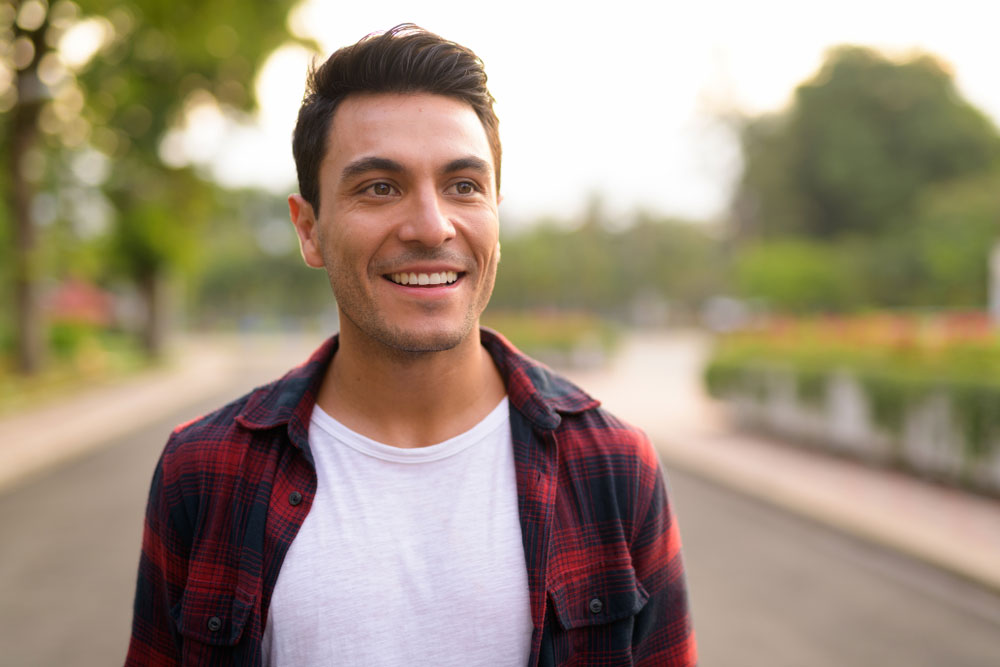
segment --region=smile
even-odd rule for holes
[[[424,286],[445,285],[452,284],[458,280],[459,274],[453,271],[433,273],[397,273],[387,274],[387,278],[393,282],[400,285]]]

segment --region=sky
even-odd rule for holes
[[[471,48],[484,60],[499,119],[504,150],[501,216],[515,226],[544,217],[568,220],[581,212],[594,195],[600,197],[608,216],[624,219],[639,209],[666,216],[711,222],[722,217],[740,166],[738,144],[721,118],[732,113],[757,114],[786,107],[797,84],[816,73],[829,46],[847,43],[873,46],[901,58],[917,49],[938,55],[953,71],[961,93],[1000,124],[1000,96],[996,68],[1000,61],[1000,1],[952,0],[948,3],[889,0],[814,2],[712,0],[677,2],[618,0],[583,9],[584,3],[511,0],[505,3],[473,4],[393,0],[365,3],[306,0],[288,17],[292,33],[318,41],[325,55],[368,34],[410,21]],[[233,122],[204,109],[192,115],[182,139],[188,155],[207,165],[223,184],[262,186],[279,194],[295,191],[290,136],[312,54],[297,46],[286,46],[271,55],[257,80],[261,108],[254,118]]]

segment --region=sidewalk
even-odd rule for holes
[[[616,361],[614,374],[577,374],[573,377],[617,415],[645,429],[657,446],[667,468],[683,469],[773,504],[933,564],[1000,592],[1000,501],[941,486],[890,470],[878,469],[816,451],[737,431],[729,425],[722,407],[704,394],[699,376],[708,343],[698,334],[635,336]]]
[[[226,336],[192,337],[181,340],[163,367],[143,372],[132,378],[53,401],[33,410],[0,419],[0,491],[56,465],[72,459],[171,413],[220,393],[235,382],[238,375],[259,382],[273,379],[295,364],[305,360],[312,348],[308,337],[291,335],[284,338]],[[238,391],[248,390],[253,384],[247,384]]]
[[[805,449],[731,430],[720,407],[703,394],[698,372],[706,350],[705,339],[695,334],[657,334],[632,337],[610,372],[579,372],[569,374],[617,415],[644,428],[658,447],[667,467],[687,470],[792,511],[929,562],[1000,592],[1000,501],[934,485],[891,471],[874,469]],[[306,358],[310,342],[225,340],[189,340],[173,365],[137,377],[119,385],[103,387],[0,422],[0,492],[16,482],[79,455],[162,416],[220,392],[248,367],[256,367],[262,381]]]
[[[227,357],[202,345],[190,345],[185,348],[185,354],[176,356],[164,367],[143,372],[124,381],[53,401],[39,408],[0,420],[0,491],[21,480],[88,451],[104,442],[123,435],[153,420],[218,389],[226,374]]]

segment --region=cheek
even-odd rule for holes
[[[378,253],[379,245],[379,240],[370,235],[364,235],[359,232],[364,228],[355,227],[345,228],[328,233],[322,245],[325,262],[329,271],[341,274],[365,274],[369,272],[373,260]]]
[[[499,224],[496,217],[484,215],[482,219],[478,220],[470,229],[472,241],[479,252],[486,256],[494,255],[498,253],[500,243],[499,236]]]

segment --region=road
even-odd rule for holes
[[[913,665],[983,666],[1000,663],[1000,599],[968,583],[901,556],[858,541],[674,469],[669,481],[682,528],[694,616],[704,665],[774,666]],[[171,427],[222,402],[222,394],[158,420],[147,427],[0,495],[0,664],[19,666],[120,665],[127,641],[145,495],[156,458]],[[244,389],[256,383],[281,360],[249,356],[254,365],[233,382]],[[224,392],[229,398],[238,392],[233,386]]]
[[[863,543],[809,521],[792,516],[702,480],[674,471],[668,473],[681,527],[694,618],[703,666],[832,667],[836,666],[981,667],[1000,664],[1000,598],[932,567]]]
[[[307,356],[312,345],[302,338],[284,342],[231,339],[222,344],[219,357],[226,362],[211,367],[213,373],[237,360],[238,371],[227,373],[229,380],[218,392],[157,419],[138,430],[95,448],[92,452],[0,494],[0,665],[16,667],[95,667],[122,664],[129,636],[132,604],[146,498],[152,473],[162,447],[174,426],[216,408],[253,387],[273,379]],[[205,385],[219,386],[214,380]]]

